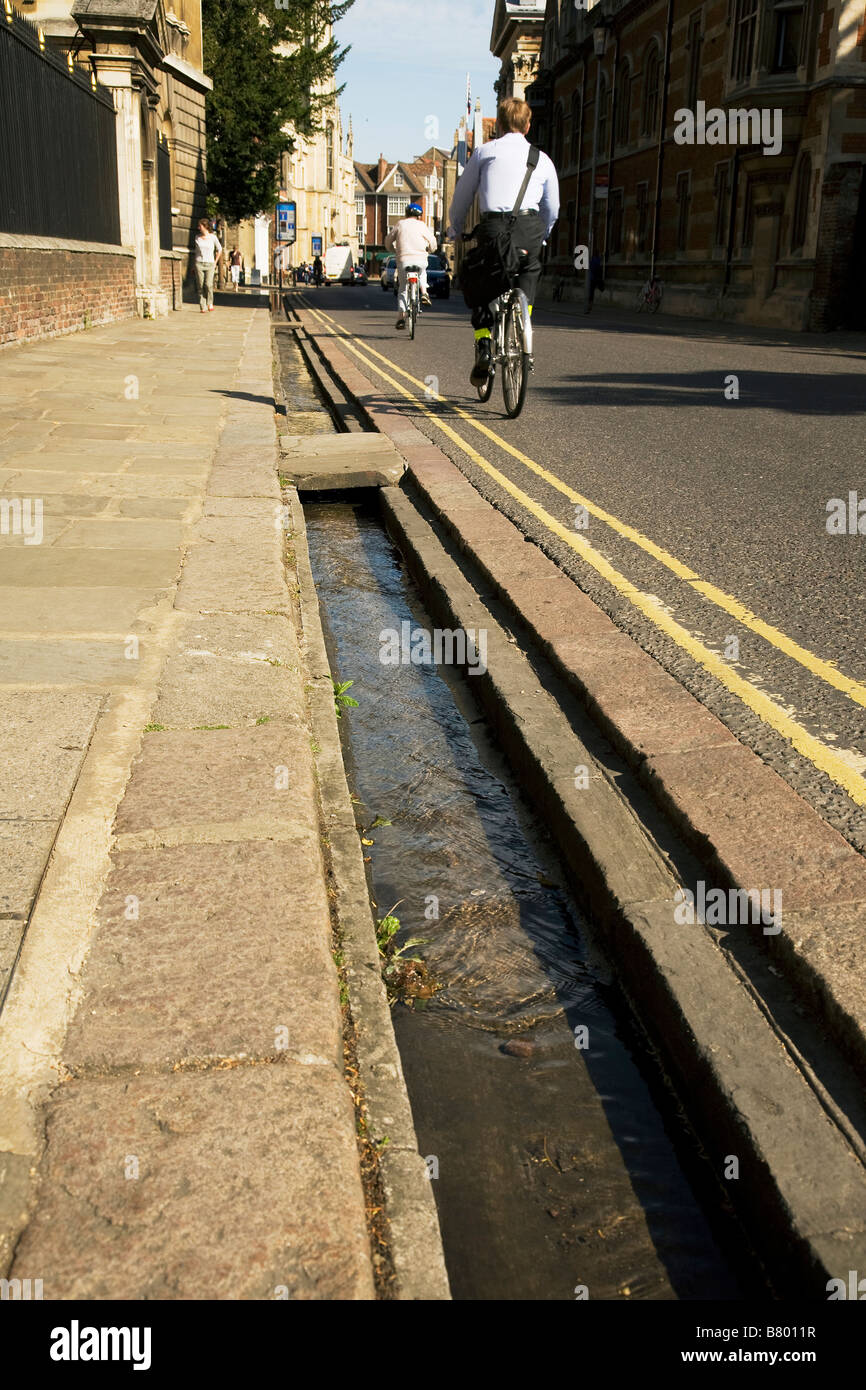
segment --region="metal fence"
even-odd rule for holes
[[[0,10],[0,232],[120,244],[115,111],[111,95],[80,71],[70,72],[65,60],[45,48],[38,29],[19,16]]]
[[[173,229],[171,207],[171,161],[168,143],[164,140],[159,140],[157,146],[158,156],[157,161],[158,183],[159,231],[160,245],[161,250],[171,250],[173,246]]]

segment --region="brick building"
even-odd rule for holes
[[[604,0],[583,13],[570,0],[547,0],[538,75],[525,94],[533,109],[532,138],[550,153],[561,175],[562,214],[549,251],[548,273],[565,277],[567,295],[583,293],[572,266],[573,247],[590,241],[590,209],[594,206],[593,244],[604,257],[606,281],[615,302],[631,303],[650,272],[664,283],[664,308],[676,311],[794,328],[866,327],[866,200],[863,171],[866,154],[866,19],[862,0],[681,0]],[[753,118],[728,120],[734,112],[764,111],[780,137],[765,154]],[[683,112],[696,116],[695,132],[687,130]],[[724,143],[711,143],[725,122]],[[700,114],[707,115],[704,144]]]
[[[443,228],[444,169],[449,156],[447,151],[432,147],[413,160],[390,163],[381,154],[377,163],[371,166],[355,161],[355,201],[357,236],[368,257],[384,251],[386,237],[393,226],[404,217],[408,204],[413,201],[422,207],[424,220],[440,239]]]

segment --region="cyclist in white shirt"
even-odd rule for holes
[[[214,278],[217,264],[222,254],[221,244],[212,230],[210,220],[203,219],[198,222],[198,234],[195,240],[195,258],[194,265],[201,312],[213,311]]]
[[[449,212],[449,237],[455,239],[462,233],[474,198],[478,193],[481,215],[479,238],[495,238],[509,220],[526,171],[530,145],[526,137],[531,121],[531,110],[526,102],[508,97],[498,108],[499,138],[478,147],[471,156],[457,184]],[[555,165],[542,151],[528,184],[515,224],[511,243],[528,252],[529,258],[518,280],[519,288],[526,294],[530,315],[541,272],[540,252],[559,215],[559,185]],[[491,331],[493,316],[487,307],[473,309],[472,319],[476,342],[476,359],[469,379],[473,385],[483,385],[489,373]]]
[[[399,288],[397,330],[405,327],[407,272],[409,266],[416,265],[420,267],[421,304],[430,305],[427,277],[427,252],[436,250],[436,239],[432,231],[423,221],[423,210],[420,205],[412,203],[407,208],[405,217],[393,227],[386,240],[386,248],[396,251],[398,283]]]

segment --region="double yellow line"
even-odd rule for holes
[[[588,564],[643,615],[808,760],[843,789],[856,804],[866,807],[866,781],[846,757],[809,733],[790,714],[676,621],[655,597],[637,588],[579,533],[569,529],[478,452],[427,404],[432,400],[448,405],[451,412],[558,491],[653,557],[698,593],[811,673],[861,706],[866,707],[866,686],[840,672],[833,663],[824,660],[758,617],[731,595],[701,579],[697,573],[655,542],[585,497],[449,399],[431,391],[429,387],[342,327],[331,315],[305,305],[320,322],[340,336],[342,346],[381,377],[446,435],[482,470]],[[421,389],[421,396],[407,389],[378,363]]]

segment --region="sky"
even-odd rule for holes
[[[480,97],[484,116],[495,116],[494,82],[500,67],[488,50],[495,0],[357,0],[335,29],[339,44],[353,48],[338,71],[338,82],[346,84],[341,100],[344,132],[352,116],[355,159],[373,164],[382,152],[390,160],[409,160],[434,144],[450,149],[459,118],[466,112],[466,77],[470,74],[473,111],[476,97]]]

